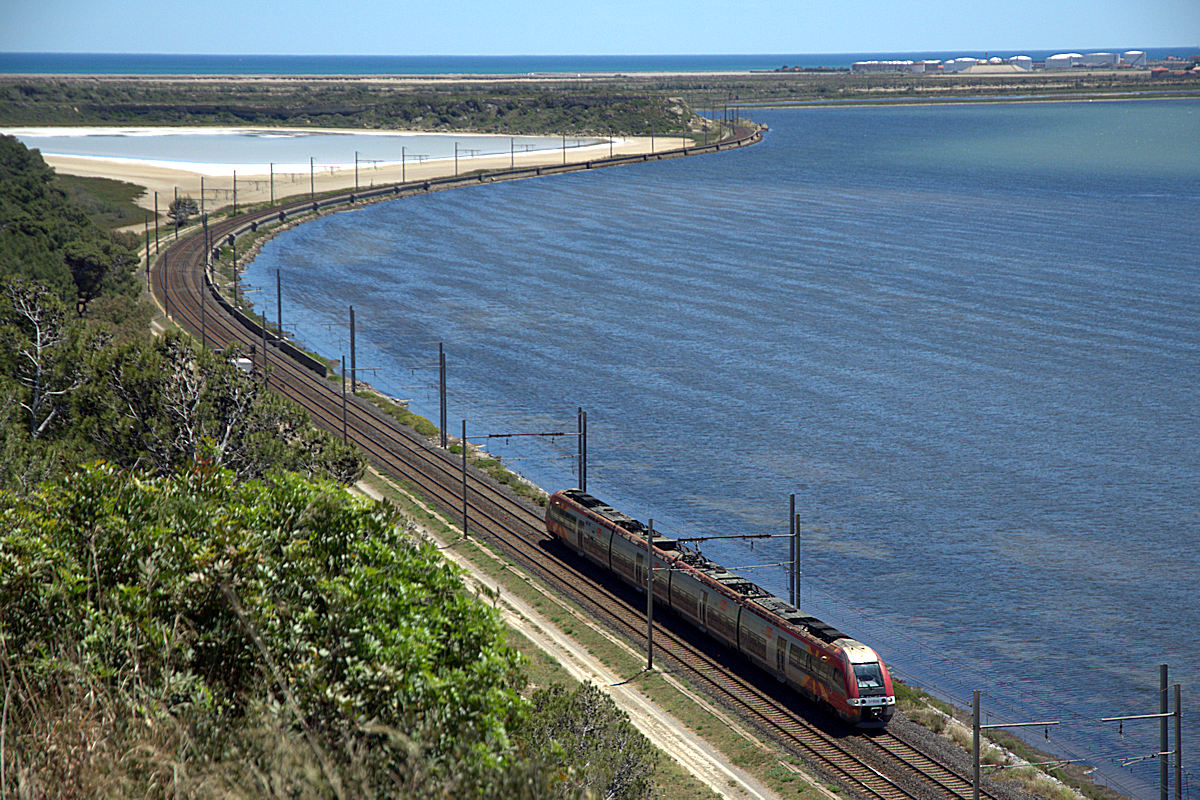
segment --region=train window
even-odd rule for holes
[[[859,689],[868,689],[879,688],[883,686],[883,680],[881,671],[878,663],[873,663],[854,664],[853,667]]]

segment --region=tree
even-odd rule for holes
[[[5,372],[13,377],[24,390],[18,401],[26,416],[27,431],[34,440],[46,437],[53,425],[62,421],[69,407],[70,394],[83,384],[86,373],[86,344],[97,346],[102,343],[78,327],[67,324],[65,307],[55,293],[40,285],[14,279],[0,286],[0,354]]]
[[[183,337],[172,334],[147,342],[133,342],[108,348],[94,359],[96,378],[77,395],[78,416],[88,428],[84,437],[102,446],[100,452],[115,463],[167,475],[200,459],[233,471],[241,479],[262,478],[270,472],[287,471],[349,483],[360,478],[366,463],[357,450],[326,431],[314,428],[306,412],[268,391],[262,383],[228,363],[237,351],[218,354],[196,348]]]
[[[189,196],[184,196],[174,200],[169,204],[167,214],[168,218],[174,222],[176,228],[180,228],[185,226],[190,218],[198,214],[199,210],[197,202]]]
[[[602,800],[641,800],[649,796],[652,786],[650,779],[656,764],[657,752],[649,741],[631,725],[627,717],[609,697],[592,684],[583,684],[571,693],[558,684],[535,692],[532,698],[532,711],[517,736],[548,767],[561,771],[562,779],[553,797],[566,799],[584,795]]]

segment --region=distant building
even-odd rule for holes
[[[1121,58],[1121,63],[1129,67],[1144,67],[1148,64],[1145,51],[1131,50],[1123,52]]]
[[[1082,62],[1083,56],[1078,53],[1053,54],[1045,59],[1045,68],[1049,70],[1070,69],[1078,63]]]
[[[960,72],[974,67],[979,62],[974,58],[960,57],[943,62],[943,70],[947,72]]]

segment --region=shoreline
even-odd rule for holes
[[[239,204],[251,205],[272,200],[271,178],[264,164],[241,165],[100,156],[42,154],[44,161],[58,173],[84,177],[100,177],[132,183],[146,190],[135,204],[147,211],[155,211],[155,192],[162,194],[157,210],[164,214],[174,192],[199,199],[202,185],[204,205],[209,212],[232,204],[234,189],[232,171],[237,171],[236,193]],[[586,137],[597,143],[561,149],[556,148],[459,157],[457,168],[453,157],[426,158],[409,162],[359,163],[357,190],[364,191],[383,185],[465,175],[483,170],[534,168],[581,164],[609,156],[650,155],[692,146],[692,141],[676,134],[671,136],[612,138]],[[352,163],[318,164],[315,169],[279,169],[298,165],[281,163],[274,172],[274,198],[277,203],[289,198],[339,191],[356,191],[356,169]],[[179,132],[300,131],[311,134],[352,134],[443,136],[447,138],[466,134],[334,128],[295,128],[175,126],[131,127],[82,126],[77,130],[154,130]],[[470,134],[474,137],[509,138],[506,134]],[[31,128],[12,127],[5,130],[35,130]]]
[[[858,98],[842,101],[828,100],[796,101],[792,103],[747,103],[740,107],[746,110],[796,110],[838,108],[873,108],[897,106],[906,107],[920,107],[954,105],[983,105],[1004,104],[1126,102],[1161,100],[1200,100],[1200,88],[1192,90],[1186,89],[1160,93],[1138,92],[1103,94],[1078,93],[1067,96],[1050,94],[1035,97],[1025,96],[1008,98],[1003,95],[987,96],[906,99],[902,97],[883,97],[873,100]]]

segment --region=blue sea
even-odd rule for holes
[[[1075,47],[1046,50],[883,52],[802,54],[629,55],[477,56],[462,55],[430,56],[344,55],[333,56],[70,53],[0,53],[0,74],[199,75],[439,75],[450,74],[509,75],[542,74],[684,72],[769,70],[784,66],[845,69],[858,60],[923,59],[1027,55],[1038,61],[1060,52],[1121,52],[1132,49],[1143,49],[1151,61],[1171,55],[1186,57],[1198,49],[1193,46],[1151,48],[1133,44],[1105,47]]]
[[[1200,157],[1200,101],[1148,101],[755,111],[771,131],[758,147],[715,155],[460,190],[376,205],[306,223],[270,242],[248,271],[272,319],[276,269],[282,275],[284,324],[308,346],[335,358],[346,352],[348,305],[357,310],[359,361],[373,384],[436,420],[436,345],[448,350],[450,430],[466,418],[469,435],[573,431],[577,406],[589,411],[589,490],[675,536],[785,533],[790,492],[801,516],[802,607],[877,648],[899,675],[965,707],[980,688],[987,722],[1061,720],[1038,744],[1099,766],[1099,780],[1138,797],[1154,796],[1157,766],[1123,762],[1157,752],[1156,723],[1101,723],[1100,717],[1155,712],[1159,663],[1185,688],[1185,765],[1200,761],[1199,654],[1200,486]],[[486,439],[495,454],[549,490],[576,484],[571,439]],[[786,542],[713,541],[705,552],[786,597],[782,567]]]

